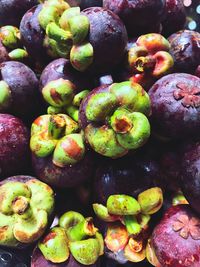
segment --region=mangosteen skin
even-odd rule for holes
[[[102,7],[103,3],[103,0],[81,0],[80,3],[80,5],[81,9],[85,9],[89,7],[98,7],[96,6]]]
[[[164,12],[165,2],[164,0],[153,0],[149,1],[133,0],[103,0],[103,6],[111,10],[121,18],[125,25],[129,35],[135,37],[139,35],[151,32],[160,32],[160,22],[162,18]]]
[[[148,92],[151,100],[152,114],[151,119],[153,131],[163,137],[171,139],[178,139],[180,140],[185,138],[199,136],[200,126],[200,105],[198,92],[200,91],[200,79],[197,77],[189,74],[181,73],[176,73],[174,74],[170,74],[158,80],[151,88]]]
[[[196,70],[195,73],[196,76],[200,78],[200,65],[199,65]]]
[[[20,21],[25,12],[38,3],[38,1],[36,0],[1,0],[0,3],[0,26],[11,25],[15,26],[19,26]]]
[[[89,20],[90,24],[90,31],[88,37],[89,43],[93,46],[94,54],[94,59],[93,63],[89,66],[88,71],[93,73],[97,73],[99,74],[108,72],[112,69],[118,64],[119,64],[123,57],[125,53],[128,38],[127,35],[126,29],[123,23],[118,16],[109,10],[99,7],[92,7],[86,9],[81,12],[81,14],[87,16]]]
[[[52,186],[54,186],[58,188],[67,188],[74,187],[81,184],[83,182],[91,177],[93,173],[93,164],[94,164],[92,156],[90,152],[86,152],[86,153],[83,159],[77,163],[73,165],[68,165],[65,167],[57,167],[52,161],[52,156],[47,157],[43,158],[36,157],[35,155],[32,155],[32,166],[36,176],[37,177],[42,181]]]
[[[1,41],[0,42],[0,63],[4,62],[9,60],[9,57],[8,52],[4,45],[3,45]]]
[[[195,229],[194,226],[188,229],[187,227],[192,226],[192,219],[196,219],[198,223],[199,219],[194,212],[191,210],[189,205],[177,205],[179,206],[174,206],[168,209],[163,218],[160,222],[154,229],[151,240],[151,245],[154,250],[159,262],[162,267],[196,267],[200,266],[200,259],[199,255],[200,245],[200,239],[194,239],[191,234],[193,234],[196,229],[200,225],[197,225]],[[187,219],[189,224],[185,223],[181,224],[189,235],[186,239],[182,237],[180,231],[174,231],[174,224],[180,221],[184,217],[187,223]]]
[[[200,197],[200,142],[194,142],[196,143],[188,144],[183,150],[183,156],[181,160],[181,179],[182,183],[181,184],[181,188],[184,194],[184,195],[193,209],[199,214],[200,214],[200,209],[199,205]]]
[[[39,91],[39,83],[37,78],[34,72],[28,67],[24,63],[12,61],[8,61],[0,64],[0,75],[1,79],[7,83],[10,89],[11,93],[11,103],[9,108],[1,111],[6,113],[10,113],[23,119],[23,120],[32,119],[38,114],[38,109],[41,101]]]
[[[136,197],[142,192],[151,187],[158,185],[161,173],[159,165],[155,159],[151,159],[137,158],[137,156],[131,156],[116,160],[106,160],[99,162],[95,175],[93,187],[93,197],[95,202],[105,205],[107,200],[110,195],[117,194],[127,194]]]
[[[186,21],[186,14],[184,5],[182,0],[166,0],[165,7],[165,18],[162,22],[162,33],[163,35],[168,37],[169,35],[174,33],[180,30],[182,30]]]
[[[22,18],[20,25],[21,42],[22,42],[31,58],[38,64],[36,65],[41,65],[40,67],[44,65],[49,62],[45,49],[43,46],[44,39],[45,35],[44,31],[40,25],[38,20],[38,16],[42,8],[42,4],[35,6],[30,9],[26,12]]]
[[[184,30],[173,34],[167,39],[170,43],[171,47],[170,52],[174,59],[174,67],[177,72],[195,73],[194,72],[195,70],[199,64],[200,60],[200,33],[193,31],[188,30]]]
[[[31,266],[32,267],[82,267],[86,266],[79,263],[75,260],[71,254],[70,255],[68,260],[62,263],[53,263],[49,261],[46,260],[39,249],[37,248],[35,248],[32,255]],[[97,263],[90,265],[86,265],[89,267],[100,267],[100,260],[98,260]]]
[[[71,81],[76,87],[78,92],[86,89],[90,89],[94,88],[94,83],[93,78],[88,75],[80,73],[73,68],[68,59],[61,58],[53,61],[46,66],[41,75],[40,80],[40,91],[48,82],[62,78]]]
[[[20,174],[26,172],[29,165],[29,161],[30,157],[29,153],[29,132],[28,130],[21,120],[16,117],[12,115],[6,114],[0,114],[0,148],[1,146],[0,155],[0,179],[10,176]]]

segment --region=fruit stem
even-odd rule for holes
[[[48,134],[51,138],[55,139],[59,139],[62,135],[64,130],[65,130],[66,123],[64,118],[60,115],[52,115],[50,118],[48,128]]]

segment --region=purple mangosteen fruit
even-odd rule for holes
[[[25,172],[29,166],[29,161],[30,157],[29,152],[29,132],[27,128],[20,119],[12,115],[6,114],[0,114],[0,145],[1,149],[0,154],[0,179],[13,175],[20,174]]]
[[[94,267],[100,267],[100,257],[104,252],[104,245],[102,236],[94,225],[92,217],[85,218],[79,213],[74,211],[70,211],[63,214],[60,218],[57,226],[53,227],[39,243],[35,250],[33,252],[31,264],[31,267],[81,267],[85,266]]]
[[[146,257],[146,245],[149,235],[149,227],[151,215],[159,211],[163,203],[163,194],[161,189],[157,187],[153,187],[141,192],[136,199],[128,195],[120,194],[110,195],[106,202],[106,206],[97,203],[93,204],[93,208],[96,215],[101,221],[100,223],[105,225],[104,235],[105,251],[106,256],[115,260],[119,263],[124,264],[129,261],[134,263],[143,261]]]
[[[182,149],[181,166],[181,176],[180,174],[181,182],[181,188],[186,198],[193,209],[199,214],[200,214],[199,202],[200,182],[200,142],[196,142],[188,145]]]
[[[1,1],[0,2],[0,26],[11,25],[15,26],[19,26],[20,21],[25,12],[38,3],[38,1],[36,0],[3,0]]]
[[[117,15],[108,10],[101,7],[93,7],[80,11],[80,7],[71,7],[64,1],[55,0],[57,1],[47,1],[33,8],[26,13],[22,19],[20,26],[22,41],[28,52],[36,61],[41,62],[49,61],[50,58],[68,58],[75,69],[81,72],[87,71],[95,73],[100,73],[108,71],[116,66],[121,60],[125,52],[127,41],[127,33],[124,25]]]
[[[130,150],[134,151],[146,143],[150,135],[150,125],[146,116],[149,116],[150,112],[150,103],[148,95],[139,84],[128,82],[116,83],[109,85],[105,85],[98,87],[90,92],[83,100],[81,103],[79,111],[79,122],[81,127],[84,131],[86,141],[94,151],[103,156],[111,158],[118,158],[127,154]]]
[[[93,188],[93,197],[98,203],[105,204],[109,196],[115,194],[127,194],[136,198],[138,194],[147,189],[151,187],[159,184],[160,177],[162,173],[157,160],[150,158],[145,159],[144,156],[142,158],[138,158],[138,152],[136,155],[128,158],[126,157],[113,161],[109,161],[101,162],[98,164],[95,176]]]
[[[77,92],[84,90],[89,90],[94,88],[94,79],[90,76],[77,71],[71,65],[69,60],[67,59],[61,58],[59,59],[53,60],[51,63],[46,66],[41,75],[40,80],[40,90],[48,84],[49,82],[60,79],[68,80],[74,84],[77,89]]]
[[[130,35],[135,37],[141,34],[152,32],[160,32],[161,21],[164,13],[165,1],[161,0],[142,1],[138,0],[103,0],[103,6],[109,9],[120,17],[124,23],[126,27],[129,34]]]
[[[165,16],[163,21],[162,22],[162,33],[164,36],[168,36],[178,31],[183,29],[186,22],[186,12],[185,7],[182,0],[166,0],[165,3]]]
[[[170,52],[174,58],[175,70],[178,72],[194,73],[195,69],[198,67],[200,60],[200,33],[198,32],[193,31],[189,30],[185,30],[172,34],[168,39],[171,45]]]
[[[37,177],[43,181],[53,186],[63,188],[76,186],[80,184],[85,180],[90,178],[93,172],[93,165],[94,163],[90,153],[86,147],[83,135],[79,128],[78,124],[66,114],[57,114],[55,115],[43,115],[37,118],[32,124],[30,145],[32,152],[32,163],[34,171]]]
[[[25,63],[27,60],[28,62],[28,54],[25,49],[24,50],[21,43],[19,29],[13,26],[4,26],[0,28],[0,63],[11,60],[21,61]]]
[[[10,113],[19,117],[25,120],[32,118],[37,115],[39,110],[41,101],[39,91],[39,87],[38,80],[34,72],[27,66],[20,62],[8,61],[0,64],[0,88],[1,88],[0,92],[1,97],[0,98],[0,113]]]
[[[174,206],[168,209],[163,218],[158,224],[153,231],[151,238],[147,247],[147,257],[150,262],[153,266],[160,267],[198,267],[200,264],[199,249],[200,251],[200,220],[198,216],[191,210],[189,205],[177,205],[179,206]]]
[[[174,74],[170,74],[161,78],[153,85],[149,91],[149,95],[151,100],[152,116],[151,115],[152,126],[153,130],[157,135],[167,139],[181,139],[185,138],[198,137],[198,133],[200,130],[200,86],[200,79],[197,77],[189,74],[183,73],[176,73]]]
[[[200,66],[199,64],[195,72],[195,75],[200,78]]]
[[[54,208],[54,193],[52,189],[47,185],[33,177],[20,175],[21,176],[16,176],[10,177],[0,182],[0,197],[1,201],[0,206],[0,245],[5,246],[11,248],[22,248],[32,244],[36,241],[42,236],[49,225],[52,219]]]

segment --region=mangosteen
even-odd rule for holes
[[[177,205],[179,206],[174,206],[168,209],[163,218],[155,228],[152,235],[151,240],[148,245],[147,258],[153,266],[172,267],[198,267],[200,264],[199,249],[200,251],[200,220],[198,216],[191,210],[189,205]]]
[[[87,142],[94,151],[101,155],[112,158],[118,158],[127,154],[131,150],[135,150],[146,143],[150,134],[150,126],[147,117],[150,113],[150,103],[148,95],[139,84],[128,82],[116,83],[109,85],[105,85],[98,87],[90,92],[82,101],[79,111],[79,122],[81,127],[84,131],[85,137]]]
[[[94,212],[101,221],[104,221],[100,223],[106,225],[104,232],[105,252],[106,256],[122,264],[124,264],[129,261],[134,263],[143,261],[146,256],[146,245],[149,235],[149,223],[152,215],[159,211],[163,203],[163,197],[162,190],[157,187],[150,188],[140,193],[136,199],[128,195],[119,195],[121,194],[110,195],[105,206],[97,203],[93,204]]]
[[[136,37],[137,35],[153,32],[160,32],[161,26],[161,22],[164,12],[165,5],[165,1],[161,0],[142,1],[138,0],[103,0],[103,6],[109,9],[120,17],[124,23],[127,29],[129,35]]]
[[[28,54],[26,50],[24,49],[23,48],[21,43],[19,29],[13,26],[4,26],[0,28],[0,63],[11,60],[21,61],[25,63],[26,62],[28,62]]]
[[[77,92],[88,89],[89,90],[94,88],[94,79],[89,75],[83,74],[74,69],[71,65],[69,60],[67,59],[62,58],[54,60],[51,63],[46,66],[41,75],[40,80],[40,90],[42,90],[49,82],[60,79],[68,80],[74,84],[77,89]]]
[[[59,114],[55,115],[43,115],[37,118],[32,124],[30,145],[32,152],[32,166],[37,177],[43,181],[53,186],[63,188],[76,186],[87,179],[89,179],[93,172],[93,167],[94,163],[90,152],[85,145],[84,139],[77,123],[65,114]]]
[[[40,242],[33,252],[31,264],[31,267],[52,267],[50,266],[59,267],[81,267],[85,266],[94,267],[100,267],[100,257],[104,252],[104,245],[102,236],[94,225],[91,217],[85,218],[79,213],[74,211],[70,211],[65,213],[60,217],[58,225],[52,228]]]
[[[165,0],[165,14],[164,19],[162,22],[162,33],[164,36],[168,36],[178,31],[183,29],[186,22],[186,12],[185,7],[182,0]]]
[[[24,173],[28,171],[29,163],[29,132],[27,128],[20,119],[12,115],[6,114],[0,114],[0,145],[1,149],[0,156],[0,179],[13,175],[20,174]]]
[[[199,214],[200,214],[199,202],[200,182],[200,144],[199,142],[195,142],[185,146],[182,150],[181,165],[181,188],[186,198],[190,204],[193,209]]]
[[[153,130],[157,135],[165,138],[169,140],[176,139],[180,140],[184,138],[198,137],[198,133],[200,130],[200,95],[199,97],[200,89],[200,79],[197,77],[189,74],[181,73],[176,73],[174,74],[170,74],[159,79],[151,88],[148,92],[151,100],[152,115],[151,118]]]
[[[0,26],[11,25],[15,26],[19,26],[21,19],[25,12],[38,3],[38,0],[4,0],[0,1]]]
[[[41,64],[48,62],[50,58],[69,58],[72,65],[75,69],[81,72],[87,71],[94,73],[100,73],[108,71],[116,66],[121,60],[125,52],[127,41],[127,33],[124,25],[117,15],[116,15],[109,10],[98,7],[93,7],[80,11],[80,7],[70,7],[64,0],[60,1],[56,0],[57,1],[47,1],[43,4],[34,7],[27,12],[22,19],[20,26],[21,39],[28,52],[35,60]]]
[[[138,158],[138,153],[135,155],[129,157],[125,157],[114,161],[110,160],[100,161],[96,170],[93,188],[93,197],[96,202],[103,204],[105,204],[107,199],[110,195],[117,194],[127,194],[136,197],[140,193],[145,190],[153,186],[160,185],[162,172],[159,165],[158,161],[152,158],[144,158],[144,153],[142,158]],[[146,151],[143,152],[146,153]]]
[[[172,34],[168,39],[171,45],[170,52],[174,58],[175,70],[178,72],[194,73],[195,69],[198,67],[200,60],[200,33],[198,32],[193,31],[189,30],[185,30]]]
[[[54,209],[54,192],[49,186],[45,184],[33,177],[20,175],[21,176],[16,176],[10,177],[0,182],[0,197],[1,201],[0,206],[0,231],[1,235],[0,244],[1,246],[5,246],[11,248],[22,248],[32,244],[36,241],[42,236],[52,220],[53,213]]]
[[[200,78],[200,66],[199,64],[195,72],[195,75]]]
[[[27,66],[20,62],[8,61],[0,64],[0,86],[1,90],[0,109],[0,113],[10,113],[19,117],[26,121],[31,119],[35,117],[39,113],[41,101],[39,92],[39,88],[38,80],[34,72]]]

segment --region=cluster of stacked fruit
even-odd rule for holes
[[[186,29],[186,13],[183,0],[1,0],[0,5],[0,224],[0,266],[55,267],[116,267],[120,266],[193,267],[200,266],[200,119],[200,32]]]

